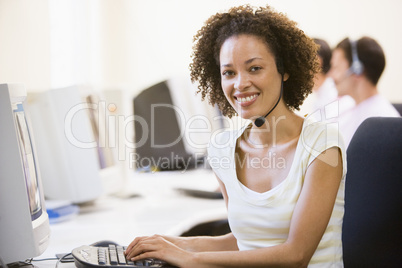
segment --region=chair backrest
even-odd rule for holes
[[[342,236],[343,244],[343,255],[345,267],[402,267],[402,118],[375,117],[366,119],[356,131],[347,150],[347,164],[348,172],[346,176],[345,197],[345,211]]]
[[[401,116],[402,114],[402,103],[393,103],[393,105],[397,111],[398,111]]]

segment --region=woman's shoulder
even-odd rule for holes
[[[331,148],[338,148],[340,152],[342,160],[343,172],[343,177],[345,177],[347,168],[346,161],[346,147],[342,136],[339,131],[338,122],[318,121],[310,118],[306,118],[304,123],[303,128],[300,139],[303,147],[303,154],[306,158],[308,166],[321,154],[325,151]]]
[[[300,139],[304,147],[310,151],[315,151],[320,153],[331,147],[339,147],[343,152],[345,149],[345,147],[343,139],[339,131],[338,123],[336,122],[321,121],[314,118],[307,117],[304,121]]]
[[[335,137],[339,136],[339,130],[338,123],[334,122],[318,120],[316,118],[312,117],[306,117],[304,120],[301,135],[305,137],[304,138],[312,140],[319,138],[327,137],[327,136],[332,138]]]

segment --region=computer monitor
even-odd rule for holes
[[[183,133],[178,121],[168,86],[167,82],[163,81],[144,90],[137,95],[133,101],[133,105],[134,115],[136,119],[134,124],[136,151],[136,169],[180,170],[194,167],[196,164],[196,160],[191,153],[186,150],[183,138]]]
[[[45,207],[40,175],[30,130],[25,114],[23,104],[26,97],[26,92],[23,85],[11,84],[0,84],[0,124],[2,133],[0,137],[0,257],[4,263],[10,263],[19,261],[38,256],[44,252],[48,245],[50,232],[48,216]]]
[[[37,93],[28,94],[28,99],[26,107],[28,116],[32,122],[32,127],[38,154],[40,168],[42,176],[45,198],[51,200],[58,200],[69,201],[72,203],[81,204],[94,201],[103,193],[103,189],[99,172],[99,166],[97,150],[97,144],[95,140],[91,129],[89,116],[87,112],[88,108],[87,103],[83,100],[77,85],[63,88],[57,88]]]
[[[124,123],[128,115],[127,109],[128,99],[122,90],[114,89],[100,91],[89,88],[82,88],[81,93],[82,97],[91,109],[87,109],[89,116],[91,128],[95,140],[97,144],[97,149],[101,180],[105,194],[110,194],[119,195],[126,191],[126,185],[129,175],[128,151],[130,149],[126,147],[126,140],[127,128]]]
[[[213,107],[206,102],[202,102],[200,96],[194,95],[197,90],[195,83],[193,85],[188,77],[177,76],[153,85],[139,93],[133,100],[135,140],[135,153],[133,159],[137,168],[141,169],[176,170],[185,170],[189,168],[207,167],[205,159],[209,142],[212,136],[223,130],[225,123],[222,115],[217,107]]]

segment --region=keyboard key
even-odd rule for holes
[[[106,263],[106,250],[101,248],[99,248],[98,251],[98,263],[101,265],[105,265]]]
[[[114,245],[109,245],[109,250],[110,264],[114,265],[118,264],[118,262],[116,248]]]
[[[144,264],[142,260],[138,260],[140,261],[135,261],[134,264],[138,266],[144,266]]]
[[[147,259],[145,260],[144,261],[144,266],[149,267],[153,264],[153,261],[151,259]]]
[[[159,265],[160,266],[168,264],[166,262],[162,260],[154,259],[153,261],[153,265]]]
[[[123,247],[119,246],[116,247],[117,251],[118,260],[119,264],[126,264],[126,259],[124,253]]]

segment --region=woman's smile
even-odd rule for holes
[[[234,96],[234,98],[236,101],[240,106],[245,107],[253,104],[257,99],[260,94],[256,93],[257,94],[239,94]]]

